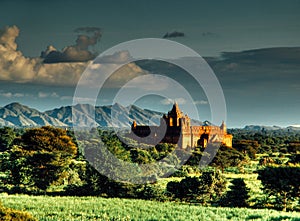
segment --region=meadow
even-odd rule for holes
[[[295,212],[282,212],[273,210],[261,209],[231,208],[225,208],[207,207],[196,205],[171,202],[160,202],[132,199],[107,198],[95,197],[59,197],[41,196],[13,195],[1,194],[1,200],[5,206],[21,210],[25,210],[29,212],[40,221],[53,221],[98,220],[150,220],[209,220],[219,221],[234,220],[238,221],[242,220],[269,221],[283,221],[285,220],[300,221],[300,214]]]

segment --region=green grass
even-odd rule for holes
[[[187,205],[170,202],[164,203],[150,201],[122,199],[115,198],[108,199],[96,197],[60,197],[38,196],[16,195],[9,195],[1,194],[1,200],[5,206],[21,210],[25,210],[29,212],[34,216],[40,220],[48,221],[53,220],[57,221],[64,220],[72,221],[75,220],[158,220],[213,220],[217,221],[230,220],[252,220],[256,221],[261,220],[272,221],[287,220],[300,221],[300,214],[282,212],[271,210],[258,210],[231,208],[226,208],[204,207],[196,205]]]

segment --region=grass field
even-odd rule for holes
[[[108,199],[96,197],[60,197],[38,196],[16,195],[9,195],[1,194],[1,200],[5,206],[21,210],[26,210],[40,220],[47,221],[57,221],[64,220],[68,221],[79,220],[154,220],[211,220],[219,221],[228,220],[252,220],[257,221],[261,220],[272,221],[280,221],[287,220],[300,221],[300,214],[282,212],[271,210],[259,210],[231,208],[224,208],[206,207],[194,205],[187,205],[169,202],[163,203],[151,201],[122,199],[115,198]]]

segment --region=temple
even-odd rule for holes
[[[180,110],[178,104],[175,102],[171,110],[161,118],[159,126],[149,126],[137,125],[135,121],[132,123],[131,130],[131,138],[140,140],[138,141],[140,142],[152,144],[155,143],[168,143],[177,144],[179,147],[184,148],[199,146],[206,147],[208,143],[220,143],[228,147],[232,147],[232,135],[227,133],[227,129],[224,122],[219,126],[210,125],[206,124],[197,126],[191,125],[189,117]]]

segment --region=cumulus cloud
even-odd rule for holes
[[[94,63],[101,63],[99,64],[107,63],[120,64],[124,63],[129,62],[133,59],[129,52],[130,51],[118,51],[120,52],[115,52],[114,54],[101,57],[100,58],[95,60]]]
[[[163,37],[164,38],[172,38],[181,37],[185,37],[185,34],[182,32],[176,31],[174,31],[170,33],[167,32]]]
[[[6,27],[2,30],[0,30],[0,80],[21,83],[32,82],[34,83],[62,85],[76,85],[82,73],[88,65],[88,62],[66,63],[44,64],[42,58],[29,58],[23,55],[21,51],[17,50],[17,45],[16,41],[15,41],[19,34],[19,28],[16,26],[12,26],[10,27]],[[46,53],[57,50],[52,46],[48,46]]]
[[[63,85],[72,86],[76,85],[85,69],[90,65],[91,73],[89,77],[91,85],[95,82],[100,82],[103,78],[99,70],[112,70],[120,64],[126,61],[130,61],[132,58],[128,51],[121,51],[111,55],[104,57],[97,61],[93,62],[69,62],[49,63],[45,63],[41,57],[31,58],[25,56],[17,49],[18,47],[15,41],[19,34],[19,29],[15,26],[11,26],[0,30],[0,80],[18,83],[36,83],[44,85]],[[133,62],[123,66],[111,75],[106,84],[107,87],[118,87],[136,76],[146,74],[148,73]],[[88,33],[93,31],[94,35],[94,40],[80,39],[76,45],[82,49],[87,49],[87,45],[94,44],[97,37],[101,33],[95,34],[95,28],[91,27],[81,28],[77,31],[82,31],[83,29]],[[46,50],[42,53],[45,58],[58,50],[52,46],[48,46]]]
[[[59,51],[52,46],[48,46],[46,50],[41,53],[41,57],[44,58],[44,63],[49,63],[72,62],[85,62],[94,59],[97,55],[89,50],[89,46],[95,46],[100,39],[102,35],[101,33],[101,29],[96,27],[83,27],[75,29],[75,32],[81,33],[85,33],[83,34],[79,34],[76,41],[76,44],[74,45],[69,46],[65,47],[62,51]],[[91,34],[92,32],[92,35],[88,35]]]

